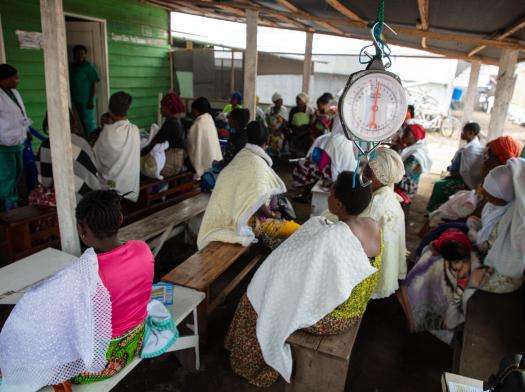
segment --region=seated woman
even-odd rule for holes
[[[415,265],[408,274],[406,279],[402,282],[398,297],[407,318],[410,332],[430,331],[446,342],[450,344],[453,334],[452,330],[465,321],[466,302],[475,291],[487,278],[487,270],[481,267],[476,255],[472,250],[472,245],[467,235],[456,229],[449,229],[441,234],[438,238],[426,247]]]
[[[316,139],[321,136],[328,133],[332,128],[332,122],[335,116],[335,114],[330,107],[330,102],[335,98],[329,93],[325,93],[317,99],[317,108],[313,114],[310,128],[310,132],[311,144]]]
[[[407,201],[412,199],[416,195],[421,174],[430,170],[432,163],[425,139],[426,133],[423,127],[418,124],[408,124],[404,130],[401,140],[401,149],[400,154],[404,164],[405,170],[405,174],[402,180],[396,186],[396,192],[400,194]]]
[[[86,383],[107,379],[120,371],[140,352],[144,333],[147,305],[150,300],[154,269],[154,260],[147,244],[141,241],[129,241],[122,245],[118,240],[117,233],[123,219],[120,206],[120,196],[114,191],[95,191],[84,196],[77,206],[76,213],[79,235],[88,248],[81,257],[48,279],[32,287],[17,304],[11,313],[0,335],[0,354],[5,387],[13,386],[13,390],[38,390],[45,385],[59,383],[72,378],[73,383]],[[25,388],[15,389],[22,384]]]
[[[268,130],[258,122],[253,121],[247,125],[247,144],[236,156],[220,173],[203,218],[198,237],[197,244],[199,249],[206,247],[210,242],[217,241],[232,243],[237,243],[247,246],[253,242],[256,236],[268,245],[274,246],[275,241],[288,237],[300,226],[296,223],[279,219],[279,215],[271,210],[267,205],[272,197],[286,192],[285,184],[274,171],[271,167],[273,163],[271,159],[265,152],[268,139]]]
[[[184,164],[186,143],[186,137],[185,132],[180,121],[180,117],[184,115],[185,111],[184,105],[178,96],[174,93],[167,93],[161,101],[161,115],[166,119],[161,127],[146,147],[141,150],[141,171],[145,176],[156,178],[156,172],[158,171],[161,177],[165,178],[179,174],[183,168]],[[164,162],[163,167],[158,170],[156,161],[150,153],[158,145],[164,145],[163,153],[164,155]]]
[[[237,108],[242,108],[242,95],[240,92],[236,91],[232,93],[229,103],[224,106],[222,113],[223,113],[225,117],[227,117],[231,111]]]
[[[480,143],[479,138],[480,126],[476,123],[467,123],[463,128],[461,135],[461,140],[465,141],[466,145],[459,149],[454,156],[450,166],[447,169],[450,175],[445,178],[436,182],[434,185],[433,191],[427,206],[427,211],[430,213],[447,201],[449,197],[458,191],[465,189],[475,189],[481,182],[481,167],[483,159],[483,153],[484,149]]]
[[[73,169],[75,177],[75,190],[77,203],[81,200],[83,196],[92,191],[101,189],[102,184],[98,175],[98,171],[95,165],[95,157],[92,149],[88,142],[81,136],[82,132],[78,119],[71,110],[69,114],[71,133],[71,138],[73,162]],[[55,195],[50,142],[49,138],[43,141],[37,154],[36,161],[38,172],[40,185],[31,191],[29,198],[29,204],[56,207],[56,202]],[[46,113],[42,126],[44,131],[48,134],[48,122]]]
[[[381,232],[378,224],[370,218],[357,217],[369,204],[372,196],[370,186],[362,186],[359,182],[353,187],[353,172],[342,172],[331,190],[329,201],[330,211],[339,218],[339,222],[333,223],[321,217],[311,218],[291,237],[274,250],[257,271],[238,306],[225,340],[225,346],[230,352],[230,364],[235,373],[247,379],[250,383],[260,387],[267,387],[276,381],[279,374],[289,383],[292,370],[292,356],[286,339],[298,329],[305,328],[310,333],[326,335],[341,333],[356,324],[363,315],[376,284],[381,263]]]
[[[266,121],[268,125],[270,133],[269,142],[269,154],[273,156],[280,156],[284,151],[284,144],[287,128],[287,121],[289,116],[288,111],[283,104],[283,98],[279,93],[275,92],[272,96],[273,105],[270,106],[266,114]]]
[[[525,247],[524,243],[525,223],[525,158],[511,158],[506,165],[496,167],[487,175],[483,184],[482,193],[487,200],[482,212],[481,224],[471,217],[468,222],[471,227],[475,226],[474,230],[477,244],[483,258],[483,264],[494,269],[493,273],[482,289],[490,292],[503,293],[514,291],[520,287],[523,281],[523,274],[525,266]]]
[[[211,167],[214,161],[220,161],[223,159],[216,127],[210,114],[211,106],[208,100],[204,97],[200,97],[193,101],[191,107],[191,113],[195,120],[188,132],[187,139],[187,151],[189,160],[195,171],[195,180],[200,179],[204,172]]]
[[[300,190],[302,194],[294,200],[301,202],[309,202],[310,192],[316,182],[322,181],[327,187],[336,179],[341,172],[355,170],[357,164],[354,153],[354,144],[345,135],[339,117],[334,119],[332,132],[326,135],[321,136],[315,140],[304,160],[298,162],[293,172],[293,187]]]
[[[105,125],[93,149],[96,159],[97,166],[103,180],[108,188],[113,189],[126,198],[133,202],[137,201],[139,195],[140,181],[140,138],[139,129],[128,120],[127,114],[130,108],[132,101],[132,97],[126,93],[121,91],[112,95],[109,102],[109,112],[112,119],[113,123]]]
[[[482,174],[483,179],[492,169],[498,166],[506,164],[509,159],[519,157],[521,149],[524,148],[522,144],[511,136],[501,136],[487,143],[485,150],[483,159]]]
[[[237,154],[239,152],[244,148],[247,142],[247,136],[246,127],[250,119],[250,113],[248,109],[237,108],[232,110],[228,116],[228,121],[231,132],[229,139],[223,154],[224,159],[219,163],[219,167],[222,169],[232,161]]]
[[[299,93],[296,98],[296,106],[290,110],[288,122],[290,129],[290,134],[289,138],[290,150],[300,156],[304,156],[307,152],[311,145],[310,134],[310,125],[313,113],[313,109],[308,106],[309,100],[309,96],[304,93]]]
[[[382,265],[377,284],[372,298],[387,298],[399,289],[398,281],[405,278],[407,273],[406,256],[405,221],[405,216],[394,190],[394,184],[402,179],[404,172],[403,163],[398,153],[386,147],[379,147],[364,170],[364,176],[370,180],[373,194],[371,203],[359,216],[372,218],[380,225],[385,246],[382,255]]]

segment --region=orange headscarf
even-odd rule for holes
[[[519,157],[522,150],[523,146],[520,142],[510,136],[502,136],[490,141],[487,145],[491,151],[498,159],[503,166],[509,159],[515,157]]]

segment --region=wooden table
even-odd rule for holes
[[[24,290],[41,281],[51,276],[58,271],[69,265],[76,257],[61,251],[51,248],[47,248],[23,259],[19,260],[0,269],[0,304],[16,304],[23,294]]]

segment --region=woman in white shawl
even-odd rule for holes
[[[132,102],[132,97],[128,94],[122,91],[116,93],[111,96],[109,104],[109,110],[113,123],[105,125],[93,149],[100,175],[109,189],[113,189],[131,201],[136,202],[139,196],[140,180],[140,138],[139,129],[127,119],[127,114]]]
[[[319,137],[315,140],[308,153],[305,159],[299,162],[293,172],[293,187],[302,190],[302,198],[306,199],[310,190],[319,179],[328,185],[335,181],[340,173],[344,171],[354,171],[357,165],[354,152],[354,144],[344,134],[339,115],[334,120],[333,127],[331,133]]]
[[[226,348],[231,352],[230,363],[234,372],[260,387],[266,387],[275,382],[280,374],[289,383],[293,365],[290,347],[285,340],[296,330],[307,328],[307,332],[324,335],[341,333],[356,324],[365,311],[369,299],[377,282],[377,270],[381,265],[381,235],[379,226],[373,219],[357,217],[368,205],[371,199],[371,187],[362,185],[358,182],[354,188],[353,172],[342,172],[338,178],[329,197],[329,210],[339,218],[339,222],[333,223],[321,217],[313,217],[270,255],[259,268],[239,304],[225,340]]]
[[[221,161],[223,158],[217,132],[212,116],[210,115],[211,107],[209,102],[205,97],[201,97],[193,101],[191,107],[191,113],[195,120],[188,133],[187,138],[187,150],[190,162],[195,171],[195,179],[199,180],[203,173],[211,167],[214,161]]]
[[[447,168],[449,175],[435,183],[427,207],[427,211],[431,213],[444,203],[453,195],[457,192],[466,189],[475,189],[482,182],[482,171],[484,147],[480,143],[479,138],[480,126],[476,123],[467,123],[463,128],[461,135],[461,140],[467,143],[456,152],[450,166]]]
[[[251,244],[257,237],[273,248],[275,240],[286,238],[298,229],[299,225],[295,222],[278,219],[279,215],[271,210],[268,205],[272,197],[286,192],[286,188],[283,182],[271,167],[273,163],[271,159],[265,152],[268,140],[268,130],[258,122],[254,121],[249,123],[246,130],[248,143],[220,173],[205,212],[198,236],[197,244],[199,249],[206,247],[210,242],[217,241],[229,243],[238,243],[244,246]]]
[[[504,165],[491,170],[484,181],[482,192],[487,202],[482,212],[481,227],[474,235],[479,248],[484,256],[483,264],[494,270],[488,282],[482,288],[482,290],[499,293],[512,292],[520,287],[523,281],[523,275],[525,264],[525,158],[512,158]],[[475,223],[472,217],[469,222],[470,227]]]
[[[405,169],[405,174],[401,182],[397,184],[395,191],[411,199],[416,195],[421,175],[431,169],[432,163],[425,138],[426,133],[423,127],[418,124],[410,124],[404,129],[401,141],[403,147],[400,153]]]
[[[405,173],[403,163],[398,153],[386,147],[379,147],[365,169],[364,175],[372,181],[371,185],[373,194],[371,203],[361,215],[363,217],[369,217],[375,220],[380,224],[385,245],[382,257],[382,267],[377,285],[372,298],[385,298],[393,294],[399,287],[398,280],[404,279],[407,273],[406,256],[405,221],[405,216],[394,189],[394,184],[400,181]]]

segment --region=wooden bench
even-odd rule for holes
[[[5,253],[8,262],[13,262],[46,248],[51,247],[60,247],[60,242],[57,213],[55,208],[51,207],[35,206],[27,206],[14,209],[8,212],[0,214],[0,226],[2,233],[2,238],[0,247]]]
[[[162,278],[163,281],[191,288],[205,293],[206,298],[199,307],[199,328],[201,332],[201,337],[204,342],[207,336],[207,326],[206,317],[210,313],[219,305],[223,302],[227,295],[232,292],[248,273],[256,267],[262,256],[254,251],[255,247],[245,247],[238,244],[231,244],[216,242],[212,242],[207,247],[193,255]],[[235,276],[219,294],[212,298],[211,293],[211,287],[225,271],[226,271],[235,263],[242,259],[249,260],[248,264]]]
[[[141,177],[139,195],[138,199],[135,203],[125,200],[122,205],[126,223],[131,223],[153,212],[175,203],[176,203],[200,193],[200,188],[193,180],[193,172],[185,172],[178,175],[160,180],[145,177]]]
[[[487,380],[491,374],[496,374],[501,360],[507,355],[525,352],[525,320],[523,296],[522,290],[507,294],[499,294],[477,291],[470,299],[467,305],[467,311],[459,357],[459,369],[454,369],[461,375],[482,380]]]
[[[291,383],[286,385],[285,390],[291,392],[344,391],[352,349],[360,326],[360,322],[342,334],[326,336],[313,335],[303,331],[297,331],[288,338],[287,342],[291,345],[294,364]]]
[[[177,234],[177,227],[181,226],[192,218],[197,216],[205,211],[209,200],[209,194],[200,193],[200,194],[185,200],[170,207],[166,208],[120,229],[118,234],[121,241],[126,241],[132,239],[137,239],[149,242],[155,256],[156,256],[166,241],[172,236]]]

